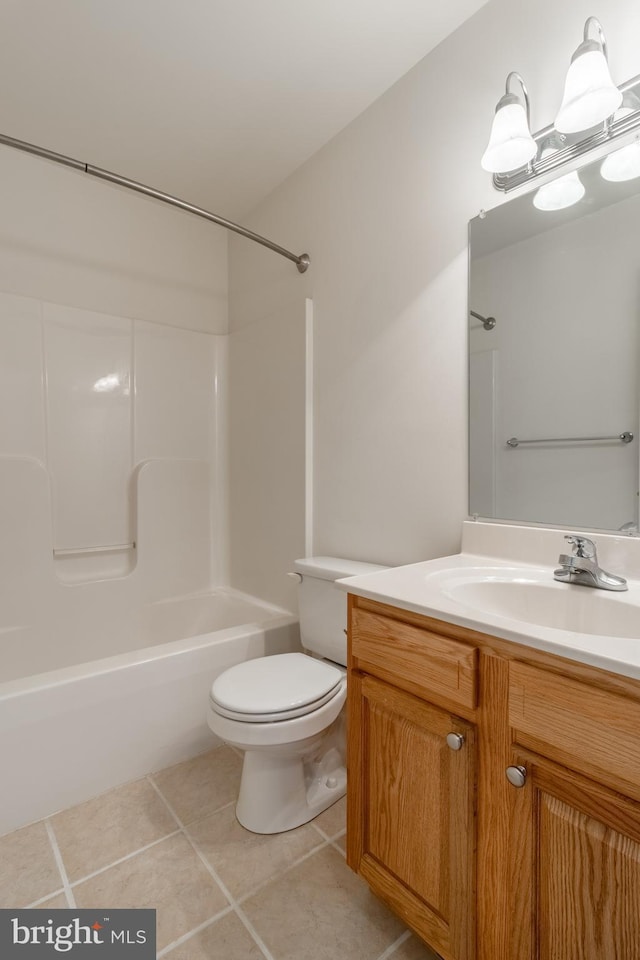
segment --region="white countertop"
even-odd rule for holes
[[[556,547],[564,548],[563,531],[553,530],[551,563],[524,563],[509,550],[501,557],[469,552],[409,565],[389,568],[380,572],[343,579],[337,582],[340,587],[350,593],[475,630],[640,680],[640,579],[630,579],[626,568],[610,569],[600,557],[603,567],[627,577],[629,589],[621,593],[555,582],[553,578],[557,557]],[[530,622],[525,611],[518,610],[516,615],[501,615],[494,611],[480,610],[478,605],[467,602],[464,586],[471,582],[506,581],[526,584],[534,583],[541,620],[555,623],[554,608],[561,609],[565,601],[571,605],[573,621],[579,622],[588,633]],[[622,631],[626,637],[593,632],[594,626],[608,621],[623,623]],[[603,553],[607,552],[606,539],[610,540],[609,551],[623,538],[594,534],[592,539],[603,542]],[[475,528],[463,541],[478,543],[479,532]],[[488,537],[505,538],[503,527],[501,532],[490,531]],[[635,552],[640,546],[637,541],[631,546]],[[533,535],[540,539],[540,531],[536,528]]]

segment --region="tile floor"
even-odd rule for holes
[[[279,836],[258,836],[243,829],[234,818],[234,805],[241,769],[241,757],[224,745],[203,755],[156,773],[0,838],[0,907],[156,907],[158,956],[176,960],[397,960],[438,960],[386,907],[382,905],[344,864],[344,799],[309,824]]]

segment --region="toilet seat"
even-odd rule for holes
[[[331,701],[340,692],[344,675],[337,667],[300,653],[289,653],[250,660],[236,665],[223,673],[213,683],[210,695],[211,709],[219,715],[233,720],[251,723],[271,723],[305,716],[312,713]]]

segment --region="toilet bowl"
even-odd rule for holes
[[[266,714],[263,702],[256,711],[240,710],[247,703],[242,694],[237,702],[238,709],[230,709],[228,696],[222,704],[218,701],[215,682],[211,691],[208,718],[209,726],[221,739],[245,752],[240,790],[235,812],[239,822],[248,829],[258,833],[274,833],[288,830],[307,822],[345,794],[346,776],[342,722],[343,707],[346,701],[346,672],[330,666],[337,676],[329,692],[325,691],[305,704],[297,693],[294,681],[303,660],[308,679],[315,666],[319,668],[318,691],[327,687],[324,670],[329,665],[298,653],[290,653],[249,661],[229,670],[219,678],[229,683],[248,680],[247,666],[255,668],[255,680],[268,685],[270,676],[277,672],[280,678],[291,678],[291,695],[280,700],[281,709]],[[238,690],[246,688],[238,683]],[[276,699],[271,695],[271,705]]]
[[[211,688],[207,718],[210,729],[225,742],[245,752],[236,814],[240,823],[254,833],[269,834],[289,830],[309,821],[346,794],[346,743],[344,708],[346,700],[346,595],[334,585],[337,578],[385,569],[375,565],[331,558],[314,558],[294,563],[299,585],[301,638],[304,647],[317,655],[290,653],[252,659],[230,668],[217,678]]]

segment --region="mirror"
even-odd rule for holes
[[[634,144],[638,156],[634,179],[612,183],[601,176],[602,158],[580,168],[577,174],[585,189],[582,198],[561,210],[541,210],[533,202],[545,204],[544,186],[507,202],[470,222],[469,345],[470,446],[470,514],[480,517],[597,529],[637,531],[639,458],[640,184],[640,144]],[[558,190],[559,176],[552,183]]]

